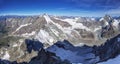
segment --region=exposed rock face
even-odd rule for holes
[[[27,39],[25,41],[27,47],[27,51],[30,53],[33,51],[31,50],[38,51],[42,48],[43,48],[43,44],[41,42],[37,41],[33,40],[35,39],[31,40]]]
[[[119,35],[113,38],[111,38],[111,39],[106,41],[105,44],[102,45],[98,47],[94,46],[96,47],[92,47],[94,48],[94,53],[98,56],[100,57],[100,61],[105,61],[111,58],[113,58],[119,55],[120,53],[120,33]]]
[[[102,24],[102,28],[101,37],[108,38],[110,38],[116,35],[117,34],[119,34],[119,29],[117,28],[120,28],[119,25],[120,22],[119,21],[112,18],[108,15],[106,15],[101,21],[103,25]]]
[[[115,29],[114,31],[113,26],[110,25],[105,27],[102,29],[101,37],[110,38],[110,37],[115,35]]]
[[[11,62],[6,60],[0,60],[0,64],[72,64],[70,62],[66,60],[62,61],[60,58],[55,55],[55,53],[48,52],[48,51],[43,49],[42,47],[41,49],[36,57],[33,57],[30,62],[19,62],[15,61]]]
[[[31,58],[37,55],[37,52],[35,52],[32,50],[32,52],[30,53],[27,52],[28,48],[27,47],[29,46],[26,45],[24,40],[23,39],[21,40],[20,38],[20,41],[15,41],[18,43],[11,43],[11,45],[10,46],[5,48],[6,47],[2,47],[0,50],[1,54],[0,52],[1,59],[5,60],[14,61],[16,60],[18,62],[25,62],[23,61],[28,62],[29,62]],[[35,44],[35,42],[34,40],[31,44]],[[33,47],[35,48],[37,47]],[[34,49],[32,48],[30,48],[32,49]],[[32,45],[32,46],[33,46],[34,45]],[[39,44],[39,46],[40,46],[40,45]]]

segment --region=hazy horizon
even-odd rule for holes
[[[98,0],[100,1],[96,0],[0,0],[0,15],[39,15],[45,13],[49,14],[50,15],[65,16],[80,16],[87,17],[85,16],[90,17],[101,17],[105,15],[106,14],[108,14],[112,16],[119,16],[120,14],[120,0]]]

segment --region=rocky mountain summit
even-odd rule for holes
[[[108,60],[117,56],[119,54],[118,50],[119,52],[120,28],[120,18],[112,18],[111,16],[107,15],[104,16],[99,19],[87,17],[75,17],[59,16],[55,16],[44,14],[43,15],[35,16],[2,16],[2,18],[0,20],[0,58],[1,58],[0,62],[3,62],[3,64],[7,64],[4,62],[12,63],[15,61],[16,64],[18,63],[35,64],[61,64],[61,63],[65,64],[75,63],[90,64],[94,64]]]

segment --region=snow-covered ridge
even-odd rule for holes
[[[47,14],[43,16],[45,18],[47,22],[48,23],[53,22]]]
[[[26,37],[29,37],[36,34],[36,31],[32,31],[31,33],[25,33],[20,36]]]
[[[90,29],[82,24],[83,23],[76,23],[76,20],[74,19],[65,19],[61,21],[65,21],[68,22],[71,26],[72,24],[72,29],[79,28],[80,29],[84,29],[88,31],[90,31]]]
[[[63,21],[69,23],[72,27],[69,29],[76,29],[74,28],[84,29],[88,31],[92,31],[87,27],[85,26],[81,23],[79,23],[75,22],[79,19],[81,19],[77,17],[73,19],[71,18],[62,19],[55,17],[55,19]]]
[[[33,23],[27,23],[29,24],[24,24],[19,26],[13,33],[13,34],[19,30],[24,27],[32,24]]]

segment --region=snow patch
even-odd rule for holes
[[[95,21],[95,18],[91,18],[91,20]]]
[[[19,45],[15,43],[13,46],[13,47],[17,47]]]
[[[29,37],[36,34],[36,31],[32,31],[31,33],[25,33],[21,35],[24,37]]]
[[[99,30],[103,27],[100,26],[96,28],[95,27],[94,31],[95,33],[98,29]]]
[[[40,42],[44,43],[48,43],[49,45],[53,45],[53,43],[54,39],[49,35],[49,33],[44,30],[40,30],[38,34],[37,34],[35,38],[39,40]]]
[[[65,21],[71,25],[72,25],[72,29],[78,28],[88,30],[86,31],[90,31],[90,29],[82,24],[83,23],[76,23],[74,19],[65,19],[61,21]]]
[[[113,26],[118,27],[119,23],[119,21],[118,21],[115,19],[114,18]]]
[[[57,30],[53,29],[51,29],[54,34],[59,37],[59,32]]]
[[[64,28],[64,33],[69,34],[71,34],[72,29],[70,27],[68,28]]]
[[[75,45],[73,46],[84,46],[86,44],[82,43],[80,43]]]
[[[104,18],[101,18],[100,21],[104,20]]]
[[[0,54],[0,55],[4,53],[3,52],[1,49]]]
[[[110,24],[106,21],[105,20],[105,25],[108,26]]]
[[[22,43],[25,41],[22,39],[20,39],[19,42]]]
[[[8,52],[9,51],[6,51],[4,57],[3,55],[2,59],[7,60],[9,60],[10,56]]]
[[[33,24],[31,23],[27,23],[29,24],[24,24],[19,26],[13,33],[13,34],[19,30],[23,27]]]

